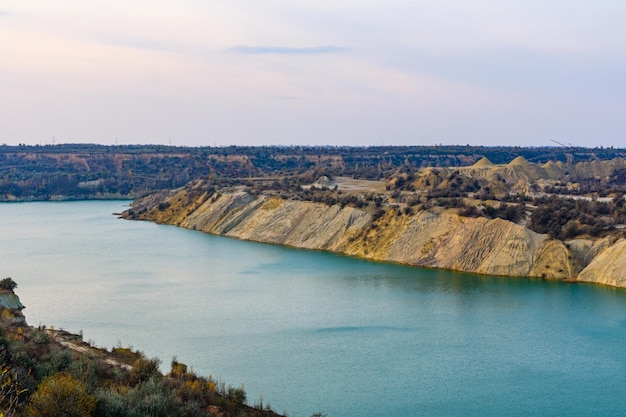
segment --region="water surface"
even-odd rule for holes
[[[128,345],[162,359],[165,372],[173,355],[202,375],[211,375],[235,386],[244,383],[251,404],[261,397],[278,411],[297,417],[306,417],[317,411],[333,416],[495,416],[624,415],[626,411],[626,291],[597,286],[568,284],[537,280],[488,277],[375,263],[326,253],[291,249],[223,238],[173,227],[118,219],[110,213],[122,211],[127,202],[81,202],[0,204],[0,275],[14,277],[30,325],[52,325],[83,334],[100,346]]]

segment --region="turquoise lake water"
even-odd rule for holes
[[[244,383],[250,403],[269,402],[276,411],[299,417],[322,411],[330,416],[626,416],[626,290],[535,280],[480,276],[370,262],[326,253],[305,251],[229,239],[153,223],[120,220],[110,213],[122,211],[128,201],[0,204],[0,275],[14,278],[30,325],[45,324],[84,334],[84,338],[104,347],[129,346],[162,359],[165,372],[173,355],[200,374],[210,375],[236,387]]]

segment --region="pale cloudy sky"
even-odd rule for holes
[[[626,146],[626,0],[227,0],[56,0],[0,0],[0,144],[81,142],[115,144],[154,143],[180,145],[232,145],[295,144],[366,145],[399,144],[554,145],[552,140],[584,146]]]

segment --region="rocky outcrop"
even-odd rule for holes
[[[20,301],[18,296],[11,290],[0,289],[0,322],[3,326],[12,325],[18,325],[25,324],[25,318],[22,312],[23,306]]]
[[[129,210],[123,214],[124,218],[149,220],[176,225],[213,234],[301,248],[332,251],[374,260],[484,274],[574,280],[585,264],[579,252],[572,251],[562,242],[534,232],[522,226],[501,219],[471,218],[463,217],[451,211],[436,214],[428,211],[406,214],[391,210],[376,218],[368,211],[350,207],[284,199],[262,195],[256,196],[242,190],[220,195],[202,191],[201,182],[184,188],[151,196],[139,201]]]

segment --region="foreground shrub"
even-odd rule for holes
[[[46,379],[32,397],[31,402],[27,408],[27,416],[32,417],[87,417],[91,416],[96,406],[96,402],[94,397],[88,393],[84,384],[67,374],[58,374]]]

